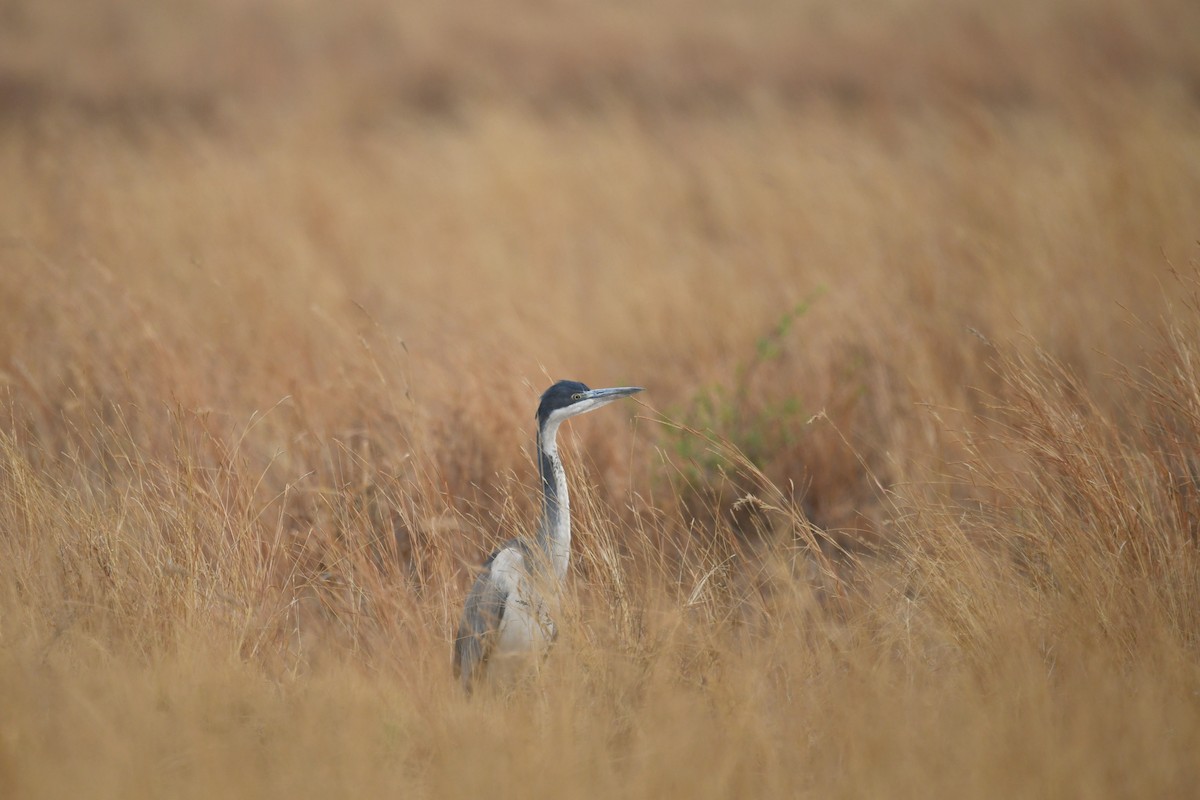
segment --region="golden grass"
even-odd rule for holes
[[[338,11],[316,2],[109,3],[9,3],[0,32],[0,698],[0,795],[8,797],[371,796],[1182,796],[1200,782],[1200,488],[1200,284],[1196,264],[1200,193],[1200,22],[1194,2],[1024,2],[998,9],[977,0],[716,4],[457,4],[454,12],[363,0]],[[563,435],[578,533],[561,639],[536,677],[509,696],[463,697],[449,674],[450,643],[470,571],[492,545],[529,525],[537,508],[530,442],[536,394],[554,378],[647,386],[643,400],[575,421]]]

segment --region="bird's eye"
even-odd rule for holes
[[[574,393],[571,398],[574,401],[578,401],[584,398],[584,393]]]

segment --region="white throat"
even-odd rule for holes
[[[540,434],[538,460],[544,497],[543,502],[543,514],[538,533],[538,540],[546,554],[555,577],[561,581],[569,570],[571,539],[571,525],[568,488],[565,472],[558,454],[556,438],[558,429],[562,421],[571,415],[556,411],[552,412]]]

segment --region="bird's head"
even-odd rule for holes
[[[568,418],[597,409],[617,399],[629,396],[642,391],[642,387],[624,387],[591,389],[581,382],[564,380],[554,384],[544,392],[541,398],[537,413],[539,427],[545,426],[547,422],[559,423]]]

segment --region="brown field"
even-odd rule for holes
[[[1185,797],[1200,787],[1200,7],[1194,0],[927,0],[592,3],[570,0],[426,4],[300,0],[4,1],[0,17],[0,798],[318,797]],[[465,698],[450,676],[450,645],[468,579],[492,545],[530,526],[537,504],[532,417],[539,392],[557,378],[648,387],[633,401],[572,422],[561,438],[574,491],[575,562],[559,641],[536,677],[507,694]]]

